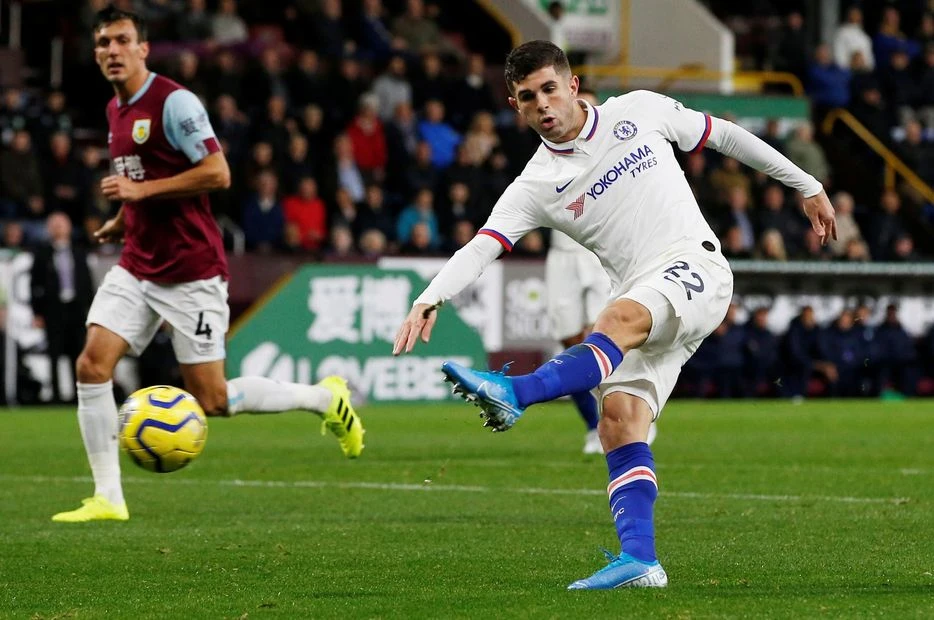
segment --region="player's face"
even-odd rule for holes
[[[532,73],[513,85],[515,96],[509,98],[509,103],[539,135],[553,142],[563,142],[575,138],[579,130],[576,112],[581,110],[576,101],[579,82],[577,76],[557,72],[554,66],[547,66]]]
[[[149,47],[147,42],[139,42],[138,33],[132,21],[128,20],[120,20],[105,25],[95,32],[95,59],[106,79],[114,85],[122,85],[140,73],[145,68],[145,60],[148,55]]]

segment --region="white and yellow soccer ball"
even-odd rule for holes
[[[191,394],[179,388],[168,386],[153,386],[138,390],[129,396],[120,408],[120,445],[134,463],[147,470],[160,473],[167,473],[181,469],[197,457],[203,450],[207,435],[207,421],[201,406]]]

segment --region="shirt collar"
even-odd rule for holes
[[[587,118],[579,134],[575,139],[561,143],[554,143],[542,137],[542,141],[547,149],[551,152],[558,155],[568,155],[573,154],[575,150],[575,146],[591,140],[595,134],[599,120],[599,114],[597,108],[584,100],[578,98],[577,102],[587,113]]]
[[[147,92],[156,76],[155,72],[150,71],[150,74],[140,89],[128,100],[127,105],[133,105]],[[122,103],[118,96],[117,101],[117,107],[122,107]]]

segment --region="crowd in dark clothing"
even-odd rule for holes
[[[843,310],[831,324],[822,326],[817,323],[813,308],[805,306],[791,322],[783,335],[777,335],[769,326],[769,308],[754,308],[746,324],[737,323],[738,307],[733,305],[718,329],[706,339],[684,368],[677,392],[681,396],[735,398],[771,396],[798,398],[819,396],[842,397],[875,396],[890,394],[909,396],[934,393],[934,326],[920,339],[913,338],[901,324],[896,305],[887,306],[883,320],[877,324],[870,320],[871,312],[868,306],[863,305]]]

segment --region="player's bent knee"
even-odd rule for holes
[[[75,375],[77,382],[81,383],[96,384],[104,383],[112,378],[113,368],[91,352],[84,350],[78,357],[75,364]]]
[[[594,326],[594,331],[602,333],[609,337],[625,352],[642,344],[648,337],[652,324],[652,317],[647,308],[630,299],[619,299],[608,306],[600,314]]]
[[[614,392],[607,395],[603,400],[602,413],[598,428],[598,432],[606,452],[630,443],[646,441],[648,433],[654,414],[648,404],[642,398],[623,392]]]

